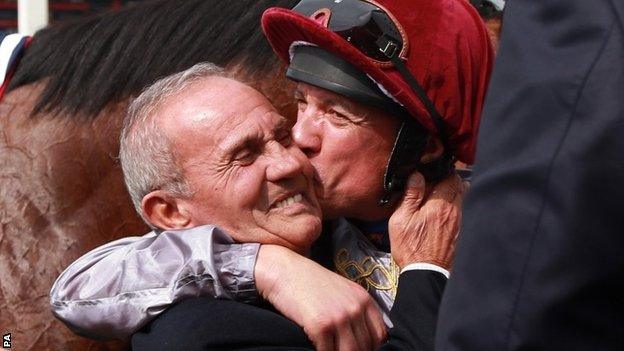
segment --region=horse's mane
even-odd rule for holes
[[[44,111],[66,112],[73,115],[96,116],[108,103],[120,101],[138,93],[145,87],[160,78],[185,69],[201,61],[209,61],[222,66],[236,62],[244,66],[248,74],[263,74],[275,69],[278,62],[261,32],[259,20],[264,9],[272,6],[293,7],[295,0],[154,0],[131,6],[118,12],[107,13],[47,27],[36,33],[11,82],[9,90],[45,79],[45,87],[33,109],[34,114]]]

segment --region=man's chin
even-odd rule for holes
[[[314,242],[320,234],[322,229],[322,220],[319,214],[305,213],[301,213],[295,216],[273,216],[270,220],[260,224],[260,228],[265,231],[292,243],[298,243]]]
[[[293,222],[289,223],[287,228],[291,234],[291,242],[299,249],[304,249],[306,250],[317,240],[321,233],[322,229],[322,221],[320,217],[311,216],[308,218],[300,218]]]
[[[320,236],[322,229],[322,218],[319,216],[309,216],[309,218],[301,219],[296,222],[297,227],[301,230],[302,233],[306,233],[303,236],[311,238],[311,242],[314,242]]]

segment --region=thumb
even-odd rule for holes
[[[404,196],[401,203],[400,203],[399,207],[407,207],[415,210],[419,208],[422,202],[425,195],[425,179],[419,172],[415,171],[408,178]]]

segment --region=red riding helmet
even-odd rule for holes
[[[365,73],[377,83],[382,91],[400,104],[430,132],[440,137],[450,153],[463,162],[472,164],[474,160],[477,130],[493,60],[493,52],[486,29],[479,15],[469,2],[464,0],[303,0],[291,10],[280,8],[270,8],[262,15],[262,28],[268,40],[279,57],[289,64],[293,48],[299,45],[315,45],[340,57]]]

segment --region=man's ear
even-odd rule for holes
[[[154,226],[162,229],[169,230],[188,228],[191,222],[191,216],[180,206],[180,202],[178,198],[172,196],[167,192],[163,190],[157,190],[149,193],[143,197],[142,204],[142,210],[144,218]]]
[[[433,136],[429,136],[425,150],[423,154],[420,159],[421,164],[426,164],[435,160],[439,158],[442,154],[444,150],[442,143],[439,138]]]

